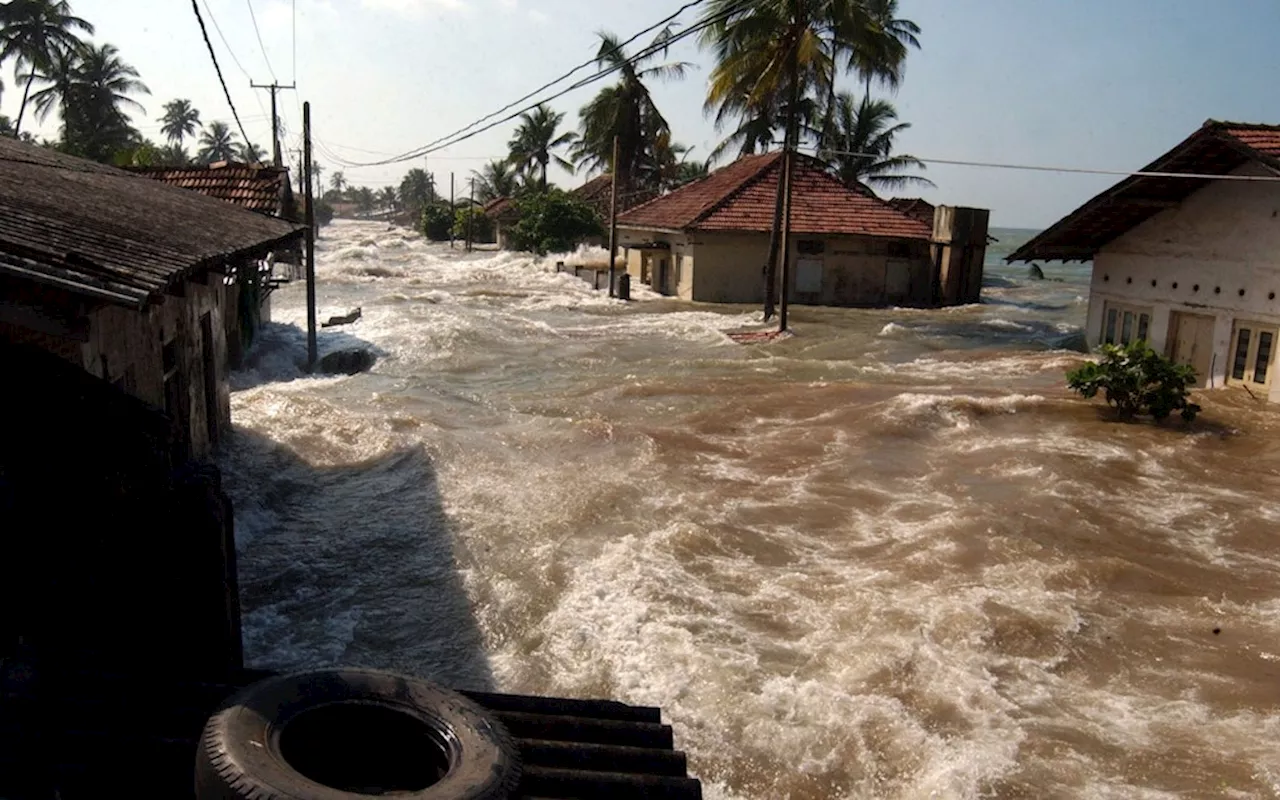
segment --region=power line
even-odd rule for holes
[[[1259,182],[1280,182],[1280,176],[1215,175],[1210,174],[1151,171],[1137,171],[1107,170],[1087,168],[1016,164],[948,159],[912,157],[918,162],[933,164],[1065,173],[1134,177],[1176,178],[1203,180],[1227,180]],[[883,158],[882,154],[822,149],[817,152],[826,155],[840,155],[867,158]]]
[[[252,81],[251,76],[239,61],[234,51],[230,46],[218,23],[216,18],[208,4],[207,0],[201,0],[205,8],[205,11],[209,19],[228,53],[237,67],[242,73],[246,79]],[[262,105],[260,98],[259,99],[255,93],[254,97],[255,101],[264,115],[267,113]]]
[[[529,110],[591,83],[667,48],[679,41],[733,15],[748,4],[748,0],[742,0],[714,17],[703,20],[687,29],[641,51],[617,64],[598,71],[553,95],[483,127],[467,133],[478,125],[525,101],[544,90],[564,81],[577,72],[602,60],[600,55],[574,68],[565,74],[502,108],[483,117],[456,131],[413,150],[407,151],[393,158],[372,162],[348,162],[348,167],[380,166],[418,158],[476,135],[517,117]],[[686,10],[700,4],[706,0],[690,0],[673,14],[637,33],[603,56],[613,55],[640,37],[671,22]]]
[[[291,82],[296,84],[297,72],[297,0],[291,0],[292,28],[292,68],[293,78]]]
[[[248,143],[249,139],[245,131],[233,102],[219,64],[212,44],[207,34],[207,30],[200,12],[197,0],[192,0],[192,6],[213,64],[219,81],[223,89],[225,96],[244,141]]]
[[[273,83],[278,83],[276,76],[272,67],[263,42],[252,3],[252,0],[246,0],[253,27],[264,61],[268,67],[268,71],[272,78]]]

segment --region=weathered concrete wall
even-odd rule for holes
[[[1163,353],[1169,346],[1169,323],[1172,312],[1181,311],[1214,316],[1212,384],[1223,386],[1229,361],[1233,325],[1238,319],[1280,325],[1280,184],[1256,182],[1217,181],[1196,192],[1176,208],[1164,210],[1102,248],[1094,260],[1087,331],[1088,344],[1095,346],[1102,341],[1107,301],[1152,309],[1149,343]],[[1272,175],[1258,164],[1237,169],[1236,174]],[[1280,402],[1280,381],[1272,382],[1270,400]]]
[[[928,243],[922,240],[889,240],[872,237],[796,237],[791,242],[790,297],[793,303],[836,306],[927,305],[932,287]],[[768,246],[767,234],[700,234],[694,242],[696,261],[692,299],[707,302],[758,303],[764,300],[763,270]]]
[[[164,347],[171,342],[174,359],[172,380],[177,382],[178,418],[185,421],[184,428],[192,457],[204,457],[213,447],[209,420],[212,415],[216,430],[226,432],[230,423],[229,387],[227,383],[227,345],[223,315],[226,295],[221,274],[209,273],[206,280],[184,283],[183,297],[169,296],[164,301],[141,312],[114,306],[101,307],[89,314],[89,341],[81,346],[81,364],[87,372],[114,384],[153,406],[171,411],[165,389]],[[206,336],[208,332],[213,374],[206,375]]]

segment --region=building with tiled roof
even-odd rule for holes
[[[134,168],[130,170],[170,185],[191,190],[226,201],[250,210],[272,216],[287,217],[293,199],[287,169],[280,167],[240,164],[222,161],[207,165],[198,165]]]
[[[986,232],[986,211],[942,208],[944,220],[980,221],[981,234],[954,244],[968,248],[964,262],[948,272],[952,256],[935,252],[935,223],[905,212],[864,190],[844,186],[818,159],[796,155],[790,215],[790,298],[795,302],[837,306],[936,305],[975,301],[980,284]],[[782,164],[780,152],[745,156],[699,180],[620,214],[618,224],[629,273],[660,292],[692,301],[754,303],[764,300],[764,274]],[[939,242],[949,251],[952,237],[946,236]]]
[[[1010,255],[1008,261],[1093,261],[1086,339],[1090,345],[1146,340],[1153,348],[1196,370],[1202,388],[1236,384],[1259,396],[1280,402],[1280,381],[1273,380],[1280,323],[1280,126],[1207,120],[1199,129],[1142,169],[1098,194]]]

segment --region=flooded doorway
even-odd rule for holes
[[[1177,363],[1191,366],[1195,369],[1199,386],[1204,387],[1209,382],[1212,363],[1214,318],[1212,316],[1182,312],[1171,312],[1168,341],[1168,355]]]

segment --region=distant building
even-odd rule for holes
[[[500,249],[507,250],[512,249],[510,235],[512,226],[518,221],[519,217],[512,197],[503,196],[490,201],[482,206],[482,212],[493,223],[494,239]]]
[[[260,260],[273,251],[294,246],[304,234],[302,227],[115,168],[0,137],[0,343],[30,345],[56,355],[165,412],[174,426],[179,460],[206,455],[229,424],[228,345],[240,338],[243,308],[228,304],[228,286],[256,282]]]
[[[797,155],[792,195],[789,298],[795,303],[842,306],[932,306],[976,302],[980,293],[988,213],[980,209],[938,207],[925,219],[921,213],[906,213],[868,191],[847,188],[816,159]],[[618,226],[629,274],[661,293],[693,301],[754,304],[764,300],[764,273],[782,163],[780,152],[743,157],[705,177],[627,211],[619,217]]]
[[[1008,261],[1093,261],[1086,337],[1090,345],[1147,340],[1154,349],[1195,368],[1202,386],[1240,385],[1280,401],[1280,382],[1273,380],[1280,316],[1280,182],[1151,176],[1129,176],[1090,200],[1011,254]],[[1144,168],[1142,172],[1276,179],[1280,174],[1280,126],[1208,121],[1188,138]]]

